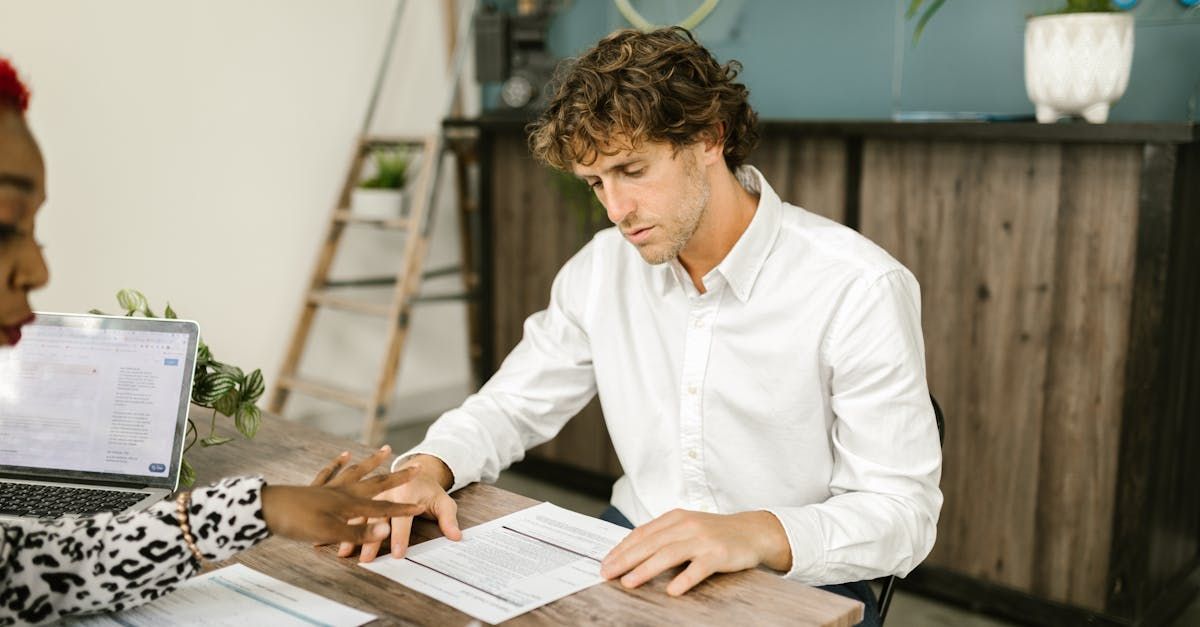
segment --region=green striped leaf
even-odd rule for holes
[[[235,425],[238,431],[248,439],[254,438],[261,425],[261,410],[255,405],[251,403],[243,403],[239,408],[237,415],[235,417]]]
[[[139,291],[130,289],[122,289],[117,294],[117,303],[126,311],[126,315],[130,315],[140,309],[146,298]]]
[[[213,393],[212,375],[202,371],[197,371],[193,384],[192,393],[192,401],[197,404],[206,407],[210,407],[219,397],[220,396]]]
[[[245,379],[242,389],[242,397],[245,402],[254,403],[261,397],[265,390],[265,386],[261,369],[254,369]]]
[[[232,388],[213,403],[213,408],[220,413],[228,416],[232,416],[237,412],[240,402],[240,394],[236,388]]]
[[[197,350],[197,360],[196,364],[197,372],[206,371],[205,368],[210,365],[213,360],[211,352],[208,346],[201,340]]]
[[[214,401],[235,388],[238,383],[236,378],[228,374],[219,371],[209,375],[207,378],[211,386],[211,391]]]
[[[239,384],[243,382],[245,378],[243,371],[239,367],[229,364],[213,361],[209,365],[219,373],[227,375],[235,379],[235,381]]]

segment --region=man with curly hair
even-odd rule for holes
[[[423,443],[396,460],[420,467],[422,477],[385,495],[392,500],[423,503],[450,537],[459,537],[450,491],[479,480],[492,481],[529,448],[548,440],[597,393],[625,475],[615,485],[607,519],[637,528],[603,560],[602,574],[632,588],[676,566],[687,565],[666,587],[670,595],[682,594],[712,574],[766,566],[785,576],[863,599],[869,623],[875,619],[874,597],[862,580],[911,571],[932,548],[940,505],[940,446],[926,381],[917,284],[912,275],[889,255],[855,231],[781,201],[759,172],[743,163],[756,142],[756,119],[735,62],[721,65],[682,28],[612,34],[560,71],[555,96],[529,133],[533,155],[553,167],[572,172],[590,185],[616,227],[600,232],[560,270],[547,309],[528,318],[523,339],[481,391],[434,423]],[[399,557],[406,550],[411,520],[393,520],[392,552]],[[361,559],[374,559],[378,546],[364,546]]]

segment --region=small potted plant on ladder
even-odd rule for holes
[[[413,156],[408,149],[397,147],[377,147],[372,149],[373,175],[363,181],[353,191],[351,201],[351,209],[354,214],[362,217],[384,219],[399,217],[403,213],[408,170]]]

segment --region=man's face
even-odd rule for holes
[[[619,227],[626,239],[636,247],[645,261],[651,264],[660,264],[675,258],[683,251],[702,221],[707,209],[711,188],[698,156],[703,150],[700,144],[683,147],[677,151],[670,143],[648,142],[635,150],[619,152],[613,155],[600,154],[596,161],[586,166],[575,164],[573,172],[588,183],[606,209],[609,219]]]
[[[32,312],[28,300],[28,292],[42,286],[48,281],[48,273],[40,247],[34,238],[35,215],[45,200],[44,181],[44,165],[39,151],[21,116],[15,111],[0,107],[0,346],[14,344],[20,339],[20,326],[32,320]]]

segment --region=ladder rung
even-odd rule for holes
[[[412,304],[418,304],[442,302],[470,300],[476,297],[473,292],[464,292],[462,293],[430,295],[420,295],[416,296],[411,299]]]
[[[451,265],[443,267],[432,269],[423,272],[422,277],[425,279],[434,278],[462,273],[463,269],[461,265]]]
[[[364,144],[370,146],[423,146],[427,140],[423,137],[394,135],[371,135],[362,139]]]
[[[324,287],[329,288],[363,287],[375,287],[396,285],[397,277],[393,276],[369,277],[350,279],[344,279],[328,280],[324,283]],[[424,280],[462,273],[461,266],[453,265],[426,271],[421,275]]]
[[[310,304],[324,306],[337,309],[370,315],[389,316],[393,308],[390,303],[383,303],[366,301],[332,295],[321,291],[317,290],[309,293],[308,300]]]
[[[402,230],[409,228],[409,220],[405,218],[380,218],[357,215],[348,209],[338,209],[335,214],[335,220],[342,223],[368,225],[381,228]]]
[[[398,277],[392,276],[386,276],[382,277],[370,277],[354,279],[348,279],[328,280],[324,283],[324,287],[329,288],[364,287],[371,287],[390,286],[395,285]]]
[[[336,401],[349,406],[366,409],[371,402],[364,394],[332,385],[294,377],[281,377],[277,383],[281,387],[310,396],[323,399]]]

